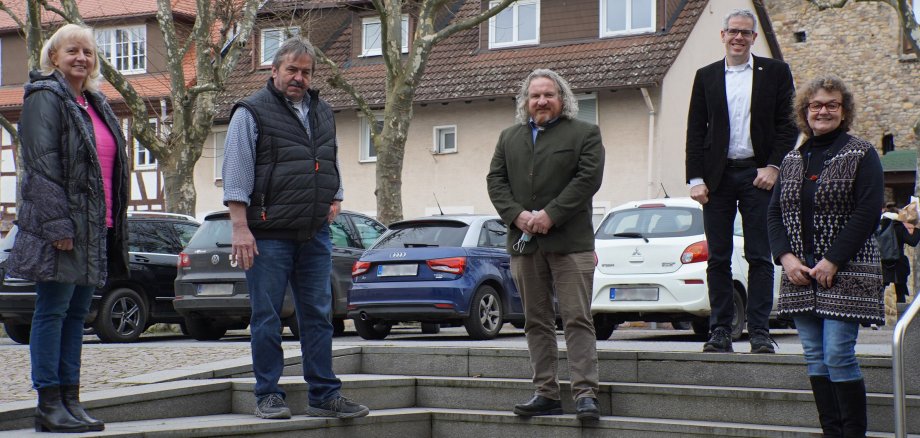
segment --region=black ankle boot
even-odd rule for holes
[[[67,409],[62,403],[61,390],[59,386],[38,389],[38,404],[35,417],[35,432],[85,432],[89,430],[87,425],[76,419]]]
[[[69,412],[79,421],[87,425],[89,431],[100,431],[104,430],[104,422],[94,418],[87,413],[80,402],[79,397],[79,385],[63,385],[61,388],[62,402]]]
[[[839,438],[843,437],[842,421],[834,386],[827,376],[810,376],[809,378],[815,400],[820,422],[823,432],[823,438]]]
[[[841,382],[837,382],[833,383],[839,406],[842,420],[843,437],[848,438],[865,438],[867,429],[867,408],[865,384],[863,378],[855,381]]]

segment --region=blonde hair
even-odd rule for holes
[[[47,41],[42,47],[40,59],[40,68],[42,73],[46,75],[51,75],[57,69],[51,59],[51,54],[56,52],[66,43],[79,40],[92,46],[94,61],[93,66],[83,83],[83,89],[95,92],[98,91],[98,85],[100,80],[101,74],[98,50],[93,33],[92,29],[75,24],[67,24],[58,29]]]

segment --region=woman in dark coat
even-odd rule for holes
[[[33,387],[38,391],[35,431],[75,432],[104,430],[104,423],[86,413],[79,401],[79,389],[83,328],[95,288],[105,285],[107,276],[127,276],[126,219],[128,180],[125,142],[114,113],[97,87],[100,74],[95,41],[91,28],[70,24],[62,27],[45,43],[41,55],[41,72],[32,72],[30,83],[26,84],[19,130],[22,148],[22,201],[17,220],[19,230],[9,259],[10,275],[35,281],[37,295],[30,336],[30,348]]]
[[[885,230],[889,225],[893,227],[896,240],[896,246],[899,256],[898,260],[893,263],[882,261],[883,283],[886,285],[894,283],[897,303],[905,303],[908,293],[907,280],[910,273],[910,264],[908,259],[904,254],[904,243],[915,247],[920,241],[920,233],[914,233],[915,228],[912,224],[899,221],[896,218],[898,210],[892,203],[886,206],[886,214],[882,215],[879,227],[879,230]]]
[[[881,268],[875,234],[884,195],[882,170],[879,156],[871,143],[847,134],[855,115],[854,98],[840,78],[826,76],[815,79],[797,91],[794,107],[800,129],[808,138],[802,145],[788,153],[782,162],[768,213],[769,233],[774,259],[783,266],[778,304],[780,313],[794,319],[803,348],[809,376],[825,437],[865,437],[867,420],[865,383],[854,351],[860,324],[884,324],[884,307]]]

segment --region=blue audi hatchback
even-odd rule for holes
[[[510,275],[510,257],[506,251],[507,227],[497,215],[442,215],[395,222],[352,267],[353,284],[348,297],[347,316],[353,320],[358,334],[365,339],[383,339],[389,334],[394,324],[413,321],[422,323],[423,331],[435,332],[440,325],[464,326],[472,339],[493,339],[506,321],[523,328],[524,317],[521,299]]]

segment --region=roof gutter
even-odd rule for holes
[[[654,156],[655,131],[654,129],[656,112],[648,91],[647,87],[642,87],[640,90],[647,106],[648,110],[648,134],[647,157],[647,193],[646,198],[650,200],[654,195],[653,191],[654,183],[653,166],[655,161]]]

